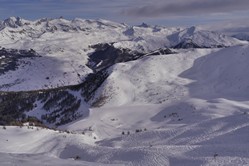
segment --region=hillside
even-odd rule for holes
[[[170,28],[158,26],[130,26],[105,20],[86,20],[77,18],[73,20],[57,19],[49,19],[45,18],[34,21],[30,21],[17,17],[12,17],[0,22],[0,49],[34,50],[39,55],[38,59],[28,58],[17,59],[15,69],[4,73],[0,73],[0,77],[1,81],[0,86],[0,91],[13,91],[32,90],[56,88],[63,86],[80,84],[88,74],[93,73],[93,69],[89,65],[89,56],[95,52],[94,45],[108,43],[112,43],[115,48],[120,49],[127,49],[138,52],[141,54],[146,54],[158,49],[173,48],[187,48],[192,47],[203,48],[224,47],[238,45],[245,43],[234,38],[217,33],[199,29],[195,27],[185,28]],[[6,54],[0,54],[2,60]]]
[[[91,108],[88,116],[59,127],[60,132],[33,127],[8,127],[0,130],[1,138],[1,160],[7,165],[10,160],[14,163],[22,160],[24,165],[30,164],[38,158],[48,165],[59,164],[77,165],[81,164],[90,165],[103,164],[112,165],[182,165],[183,161],[187,165],[245,165],[249,163],[248,154],[248,111],[247,78],[248,56],[249,46],[236,46],[231,48],[215,49],[204,49],[184,50],[177,54],[150,56],[135,61],[117,64],[109,69],[110,75],[96,93],[111,97],[101,104],[105,107],[97,108]],[[32,142],[27,142],[28,137],[32,138]],[[69,135],[66,130],[73,133]],[[11,156],[6,154],[11,152]]]
[[[22,166],[41,165],[68,165],[99,165],[160,166],[171,165],[177,166],[210,165],[249,165],[249,159],[248,141],[249,135],[249,97],[248,93],[249,71],[249,45],[247,41],[241,41],[223,34],[198,27],[182,28],[171,28],[159,26],[151,26],[144,24],[137,26],[130,26],[105,20],[90,20],[76,19],[72,20],[58,19],[40,19],[32,22],[15,16],[0,22],[0,156],[0,161],[2,166],[18,165]]]

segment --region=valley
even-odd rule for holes
[[[172,28],[157,26],[131,26],[104,20],[91,20],[75,19],[70,21],[63,19],[43,19],[32,21],[12,17],[0,22],[0,125],[0,157],[1,165],[18,165],[22,166],[37,165],[128,165],[132,166],[157,165],[207,165],[249,165],[248,137],[249,123],[249,64],[249,46],[248,41],[244,41],[216,32],[211,31],[198,27],[178,27]]]

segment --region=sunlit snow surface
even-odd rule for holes
[[[248,59],[249,46],[238,46],[224,49],[199,49],[184,51],[176,55],[163,55],[155,57],[149,57],[139,60],[122,64],[118,64],[111,68],[112,73],[100,89],[99,93],[109,96],[102,108],[92,108],[88,117],[60,127],[61,130],[68,130],[73,132],[72,134],[62,133],[45,129],[27,129],[27,127],[9,127],[5,130],[1,128],[0,132],[1,138],[0,143],[1,159],[1,165],[46,165],[124,165],[249,165],[249,140],[249,104],[247,91]],[[111,86],[112,90],[105,90]],[[73,159],[78,156],[78,160]],[[135,130],[143,130],[138,132]]]
[[[99,108],[90,108],[89,116],[59,127],[59,131],[32,127],[0,127],[0,165],[6,166],[57,165],[100,165],[165,166],[169,165],[178,166],[221,165],[228,166],[249,165],[249,77],[249,45],[224,48],[175,50],[179,53],[168,55],[150,56],[134,61],[116,64],[108,69],[110,75],[97,91],[90,103],[98,103]],[[84,41],[96,43],[96,39],[105,38],[106,32],[102,37],[93,35],[86,39],[70,33],[61,33],[54,42],[50,36],[39,41],[26,42],[27,46],[31,43],[37,43],[32,46],[42,55],[41,61],[34,61],[33,71],[40,71],[39,65],[44,64],[53,67],[49,62],[54,58],[58,61],[58,72],[52,72],[46,67],[41,69],[57,76],[53,80],[63,80],[62,72],[72,72],[69,77],[73,77],[73,69],[66,62],[74,60],[75,69],[83,74],[92,71],[85,66],[85,70],[80,70],[76,64],[83,64],[87,61],[84,50],[79,51],[78,47],[86,48],[88,44],[84,45]],[[30,88],[24,84],[33,85],[31,80],[29,84],[27,79],[33,76],[24,75],[26,82],[12,87],[12,91],[19,88],[28,89]],[[51,47],[52,53],[48,55],[45,46],[46,39],[53,43]],[[21,40],[15,45],[11,44],[12,47],[23,47],[26,43]],[[40,81],[41,85],[30,89],[44,87],[45,82]],[[1,81],[9,80],[4,78],[13,74],[1,76]],[[116,39],[107,39],[109,41],[128,37],[125,35]],[[65,52],[54,51],[61,47]],[[75,35],[74,38],[67,38],[66,35]],[[71,50],[80,54],[68,54]],[[128,35],[134,35],[131,29]],[[124,29],[120,24],[117,29]],[[68,41],[73,42],[66,47]],[[45,72],[41,79],[47,76]],[[60,37],[65,39],[57,41]],[[75,78],[69,80],[79,81]],[[82,63],[80,60],[82,52]],[[66,130],[71,133],[62,132]],[[50,59],[46,57],[54,57]]]
[[[198,27],[182,28],[171,28],[156,26],[147,27],[135,26],[130,26],[109,21],[103,20],[91,20],[75,19],[71,21],[63,19],[42,19],[34,21],[29,21],[12,17],[0,23],[0,46],[3,48],[24,49],[28,50],[33,48],[41,57],[33,59],[27,58],[23,59],[18,62],[19,66],[15,71],[10,71],[4,74],[0,74],[0,91],[15,91],[30,90],[54,88],[69,85],[73,85],[81,83],[84,79],[92,71],[87,65],[88,61],[88,57],[94,50],[88,47],[100,43],[114,43],[114,47],[122,47],[146,53],[161,48],[172,47],[181,42],[190,41],[195,43],[202,47],[231,46],[246,43],[230,37],[217,33],[204,30],[199,30]]]

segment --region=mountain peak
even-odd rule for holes
[[[195,26],[191,26],[191,27],[187,29],[187,33],[189,34],[193,34],[196,30],[197,28]]]
[[[18,17],[12,17],[14,16],[10,17],[6,19],[2,22],[3,26],[6,27],[16,28],[24,25],[28,23],[29,21],[22,19],[24,18]]]
[[[3,21],[3,23],[6,27],[7,26],[14,28],[18,28],[16,27],[21,26],[24,25],[22,23],[22,19],[19,17],[10,17],[6,19]]]
[[[140,27],[147,28],[151,26],[145,23],[143,23],[137,26]]]

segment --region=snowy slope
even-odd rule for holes
[[[35,107],[24,113],[29,116],[33,116],[39,119],[52,117],[55,123],[61,121],[67,123],[58,127],[59,131],[42,128],[24,126],[20,127],[0,126],[0,165],[69,165],[128,165],[132,166],[185,165],[189,166],[198,165],[249,165],[248,135],[249,125],[248,75],[249,49],[249,44],[221,34],[193,27],[189,28],[170,28],[142,25],[133,27],[104,20],[89,20],[75,19],[71,21],[60,19],[42,19],[35,21],[29,21],[19,18],[10,18],[0,23],[0,47],[30,50],[34,49],[39,56],[22,58],[18,62],[19,68],[0,75],[2,90],[7,91],[43,89],[61,87],[57,89],[14,93],[7,93],[1,92],[1,114],[12,113],[16,116],[12,109],[19,108],[22,114],[23,108]],[[90,54],[94,52],[93,47],[88,47],[101,43],[112,43],[115,48],[127,48],[131,50],[146,53],[159,48],[172,47],[182,42],[189,44],[189,41],[201,47],[216,47],[214,48],[202,48],[174,49],[175,54],[148,56],[142,56],[136,60],[116,64],[107,69],[108,75],[96,73],[86,78],[88,74],[94,72],[88,65]],[[77,84],[85,80],[83,84],[73,87],[63,87],[66,85]],[[5,62],[6,56],[1,56],[0,63]],[[231,46],[227,48],[215,48],[221,46]],[[12,105],[7,101],[13,97]]]
[[[249,104],[247,90],[248,54],[249,46],[237,46],[223,49],[197,49],[179,50],[178,54],[150,56],[135,61],[117,64],[110,69],[111,74],[97,93],[109,97],[102,103],[104,107],[90,109],[89,116],[59,127],[60,130],[68,130],[70,133],[41,129],[22,127],[0,127],[0,159],[2,165],[12,165],[16,163],[20,165],[30,165],[39,161],[38,165],[147,165],[178,165],[185,165],[189,166],[196,165],[249,165],[248,138],[249,121],[248,116]]]
[[[249,28],[247,33],[243,32],[245,33],[241,33],[241,32],[233,35],[231,36],[240,40],[242,40],[249,41]]]
[[[192,66],[194,62],[194,60],[217,50],[205,49],[198,49],[185,51],[181,53],[176,54],[162,55],[150,57],[146,57],[142,59],[136,61],[124,63],[120,63],[115,65],[109,69],[110,75],[107,79],[98,90],[95,95],[95,97],[92,102],[94,104],[99,103],[99,105],[114,106],[129,104],[141,104],[152,103],[157,104],[171,100],[178,100],[188,95],[188,88],[185,86],[193,81],[191,80],[177,76]],[[100,100],[103,100],[101,104]]]
[[[110,161],[134,165],[184,165],[218,165],[249,165],[248,136],[248,132],[249,127],[248,118],[249,110],[247,77],[248,73],[249,46],[238,46],[234,47],[221,49],[197,49],[185,51],[175,55],[164,55],[153,57],[148,57],[132,62],[118,64],[110,69],[111,74],[100,89],[97,94],[105,97],[99,104],[105,107],[91,109],[89,117],[61,127],[60,128],[79,131],[86,131],[89,126],[97,139],[96,146],[99,148],[93,151],[101,156],[105,156],[107,151],[110,157],[106,161]],[[108,152],[105,148],[112,148]],[[101,149],[105,149],[103,154]]]
[[[185,29],[181,28],[170,28],[158,26],[130,26],[105,20],[86,20],[77,18],[73,20],[66,20],[62,18],[58,19],[49,19],[45,18],[34,21],[30,21],[17,17],[10,17],[0,23],[0,46],[5,48],[20,49],[28,50],[33,49],[42,57],[36,60],[26,59],[20,62],[20,67],[14,71],[0,75],[1,82],[0,86],[2,91],[13,91],[43,89],[58,87],[77,84],[83,81],[88,74],[94,72],[86,65],[88,62],[88,57],[94,50],[90,46],[102,43],[113,43],[116,48],[127,48],[144,53],[156,50],[160,48],[173,47],[180,43],[190,39],[201,47],[215,47],[236,45],[246,43],[236,39],[212,32],[199,30],[194,27]]]
[[[175,46],[179,45],[181,43],[193,43],[197,45],[198,47],[196,48],[206,48],[225,47],[235,45],[239,43],[243,44],[242,43],[244,42],[238,41],[238,40],[231,37],[226,36],[226,35],[215,32],[205,30],[201,30],[197,28],[199,27],[192,27],[185,29],[182,31],[176,33],[169,36],[168,39],[171,40],[172,45]]]
[[[239,110],[247,108],[248,113],[248,102],[234,102],[226,100],[217,100],[210,102],[203,100],[192,99],[189,100],[163,105],[128,106],[124,107],[110,108],[92,109],[90,117],[62,127],[71,131],[73,134],[51,130],[22,127],[23,128],[6,126],[6,129],[0,129],[0,154],[1,165],[6,166],[15,164],[22,165],[32,165],[36,163],[39,165],[132,165],[165,165],[172,165],[181,166],[183,163],[188,166],[197,165],[248,165],[249,161],[248,140],[248,115]],[[77,161],[73,159],[77,157]]]
[[[50,165],[48,166],[57,165],[63,165],[67,166],[74,165],[99,165],[98,163],[94,164],[94,163],[73,160],[76,156],[74,151],[67,151],[71,152],[66,155],[61,155],[67,147],[74,146],[84,146],[90,148],[88,144],[92,144],[94,139],[92,137],[84,135],[80,133],[76,134],[68,134],[63,131],[55,131],[42,128],[30,127],[25,126],[21,128],[17,127],[6,127],[6,130],[1,128],[1,138],[0,142],[1,146],[0,155],[1,166],[18,165],[22,166],[26,165]]]
[[[23,23],[22,26],[7,26],[1,30],[1,34],[0,45],[5,48],[26,49],[34,49],[42,58],[36,61],[28,59],[23,62],[28,64],[21,67],[16,71],[5,74],[0,76],[3,85],[12,84],[18,79],[23,81],[20,83],[3,90],[27,90],[40,89],[77,84],[83,81],[87,74],[93,72],[86,65],[88,61],[88,46],[94,44],[101,42],[111,42],[116,40],[120,40],[119,34],[122,28],[118,27],[113,27],[116,23],[111,24],[109,28],[108,22],[102,21],[103,22],[86,20],[76,19],[72,21],[69,21],[62,19],[51,20],[47,19],[43,19],[28,23],[27,25]],[[16,18],[10,18],[11,23]],[[48,77],[51,79],[46,79]]]
[[[246,77],[249,73],[248,74],[249,66],[248,67],[249,59],[248,57],[249,53],[249,46],[236,46],[238,47],[233,47],[221,50],[212,54],[210,54],[202,58],[196,60],[192,68],[182,73],[180,76],[186,78],[195,80],[196,81],[188,85],[189,90],[193,97],[199,97],[207,99],[214,98],[224,98],[236,100],[243,100],[248,98],[248,78]]]

